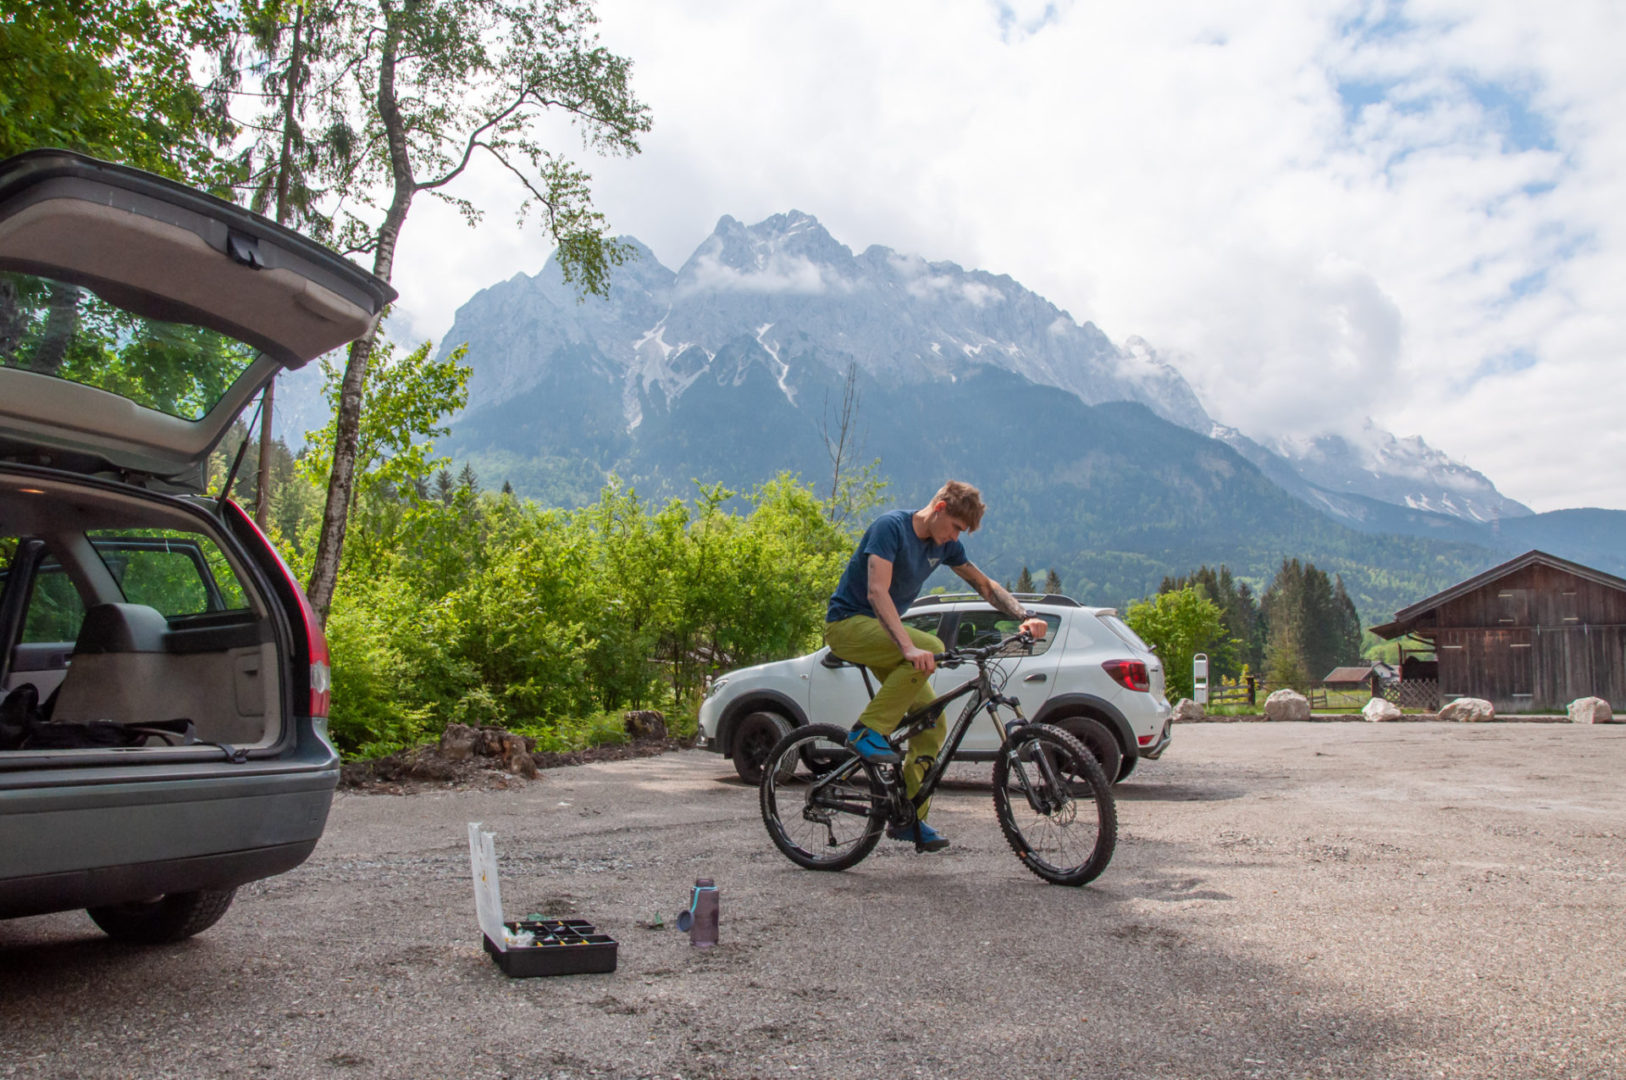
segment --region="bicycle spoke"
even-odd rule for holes
[[[1098,876],[1110,860],[1116,837],[1115,811],[1105,779],[1093,758],[1076,739],[1061,730],[1034,723],[1014,734],[994,770],[994,798],[1001,825],[1012,848],[1034,874],[1054,883],[1080,885]]]
[[[885,817],[886,786],[877,772],[844,746],[846,731],[829,725],[813,725],[790,732],[770,753],[759,789],[762,815],[772,841],[790,860],[810,869],[843,870],[864,858],[878,842]]]

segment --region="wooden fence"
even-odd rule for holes
[[[1403,709],[1409,708],[1436,712],[1440,707],[1440,692],[1438,679],[1408,679],[1402,681],[1387,683],[1382,686],[1382,696]]]
[[[1441,706],[1438,680],[1420,679],[1403,680],[1381,684],[1381,695],[1401,708],[1435,711]],[[1261,706],[1273,689],[1258,678],[1251,677],[1233,682],[1218,680],[1209,687],[1209,704]],[[1333,708],[1333,699],[1337,699],[1339,707],[1355,709],[1370,696],[1366,689],[1330,691],[1325,687],[1314,687],[1304,693],[1313,710]]]
[[[1256,678],[1251,677],[1233,682],[1227,682],[1222,679],[1211,684],[1209,688],[1209,704],[1214,705],[1255,705],[1264,697],[1268,696],[1268,691]]]

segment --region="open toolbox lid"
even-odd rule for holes
[[[363,335],[396,293],[388,284],[317,243],[252,212],[162,177],[62,150],[37,150],[0,162],[0,454],[54,451],[50,464],[87,471],[113,469],[159,478],[184,488],[248,402],[272,377]]]

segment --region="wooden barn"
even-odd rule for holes
[[[1321,685],[1328,690],[1348,691],[1369,690],[1395,680],[1398,673],[1388,664],[1379,662],[1374,664],[1366,664],[1336,667],[1321,680]]]
[[[1393,621],[1371,629],[1385,639],[1407,639],[1408,651],[1433,648],[1441,701],[1470,696],[1489,700],[1500,713],[1560,710],[1579,697],[1605,698],[1616,712],[1626,709],[1626,580],[1534,550],[1397,612]]]

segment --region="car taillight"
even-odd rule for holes
[[[237,514],[239,521],[257,536],[264,550],[270,553],[285,582],[298,599],[309,660],[309,714],[314,719],[326,719],[329,715],[331,678],[330,655],[324,633],[303,589],[272,544],[249,515],[233,501],[229,500],[225,503]]]
[[[301,602],[301,611],[304,619],[306,640],[310,656],[310,714],[313,719],[325,719],[329,716],[331,676],[330,656],[325,636],[303,590],[289,574],[289,579]]]
[[[1145,663],[1139,660],[1120,660],[1108,660],[1101,665],[1119,685],[1132,691],[1150,692],[1151,684],[1148,669]]]

